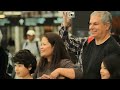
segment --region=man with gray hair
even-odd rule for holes
[[[83,50],[81,60],[82,58],[83,72],[83,79],[99,79],[101,78],[100,73],[100,69],[102,61],[103,58],[108,55],[116,53],[120,53],[120,47],[116,41],[111,35],[112,21],[112,15],[107,11],[95,11],[90,15],[89,28],[91,34],[94,38]],[[60,35],[65,38],[67,36],[66,41],[68,41],[69,46],[72,46],[77,44],[78,46],[81,45],[81,42],[78,43],[78,39],[72,38],[72,39],[67,37],[68,33],[65,32],[67,32],[66,27],[68,28],[67,21],[65,20],[68,20],[67,16],[68,15],[64,16],[64,23],[62,28],[60,31]],[[52,77],[50,78],[55,78],[59,75],[68,76],[70,76],[69,78],[75,78],[76,75],[73,69],[69,69],[59,68],[58,69],[52,72],[50,76]],[[78,49],[74,50],[77,51],[78,51]],[[63,73],[66,72],[67,74]],[[71,48],[73,47],[68,47]],[[71,76],[70,75],[68,74],[71,74]],[[62,30],[62,33],[61,31]],[[73,39],[75,40],[72,40]],[[72,42],[69,42],[70,41]]]
[[[8,55],[7,54],[1,45],[2,38],[3,36],[1,30],[0,31],[0,79],[9,79],[10,78],[8,74],[6,73],[8,61]]]

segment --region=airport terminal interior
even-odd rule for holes
[[[40,38],[44,33],[50,31],[58,33],[58,31],[63,20],[62,17],[62,12],[64,11],[0,11],[0,30],[2,31],[3,37],[2,43],[3,47],[9,49],[12,54],[13,52],[13,54],[18,51],[22,48],[22,43],[23,45],[24,40],[26,40],[26,34],[27,30],[31,29],[35,30],[36,36],[36,38]],[[77,37],[88,37],[89,33],[88,26],[89,16],[92,11],[71,11],[74,15],[72,25],[73,23],[73,29],[75,29],[71,32]],[[120,11],[109,11],[112,13],[113,17],[113,28],[114,30],[119,29],[118,32],[120,32]]]

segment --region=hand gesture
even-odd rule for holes
[[[71,23],[71,19],[68,14],[69,14],[69,11],[63,11],[63,26],[68,27],[70,27],[72,22]]]

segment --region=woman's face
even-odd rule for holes
[[[51,45],[46,37],[43,37],[41,41],[41,47],[40,45],[41,49],[40,47],[41,56],[47,58],[52,57],[53,52],[53,48],[55,48]]]
[[[101,75],[101,79],[109,79],[110,78],[110,74],[106,67],[105,67],[103,62],[102,61],[100,73]]]

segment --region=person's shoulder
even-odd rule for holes
[[[40,39],[39,38],[35,38],[34,41],[39,42],[40,42]]]
[[[87,38],[86,42],[88,45],[86,46],[90,46],[95,44],[95,39],[92,39],[89,43]]]
[[[62,62],[70,61],[70,59],[61,59],[61,63]]]
[[[107,40],[109,41],[112,42],[116,41],[115,40],[113,36],[109,36],[111,37]]]
[[[27,39],[23,40],[23,43],[30,42],[28,41],[30,40]]]
[[[117,42],[113,37],[110,37],[106,44],[105,48],[107,48],[105,49],[111,53],[117,52],[118,54],[120,51],[120,46]]]
[[[5,52],[5,50],[1,45],[0,48],[0,52]]]
[[[107,43],[110,45],[119,46],[117,42],[114,38],[114,37],[111,36],[108,40]]]
[[[6,56],[7,57],[8,56],[7,52],[9,52],[2,47],[0,47],[0,56],[2,57]]]
[[[63,67],[69,67],[74,66],[73,62],[69,59],[62,59],[60,63],[60,66]]]

